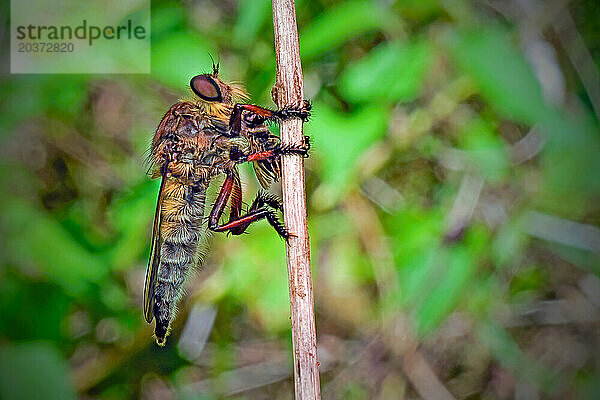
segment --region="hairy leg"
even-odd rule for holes
[[[243,123],[250,127],[261,125],[266,121],[278,121],[293,118],[299,118],[306,122],[310,118],[311,103],[305,100],[301,106],[293,106],[285,107],[279,110],[271,110],[257,105],[249,104],[235,104],[229,123],[231,136],[238,136],[241,132]]]
[[[281,203],[273,197],[260,192],[246,215],[239,215],[241,207],[241,195],[238,203],[234,196],[232,207],[232,211],[229,222],[223,224],[219,224],[219,220],[232,194],[239,183],[233,173],[229,173],[221,188],[220,192],[210,213],[208,228],[217,232],[223,232],[228,231],[235,235],[242,234],[252,223],[265,218],[282,238],[287,239],[290,235],[272,210],[268,209],[265,205],[278,209],[282,209]]]

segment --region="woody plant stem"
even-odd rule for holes
[[[285,225],[293,236],[288,239],[287,248],[287,262],[289,285],[294,364],[295,392],[297,400],[307,400],[320,399],[319,367],[317,359],[316,336],[310,264],[310,249],[307,225],[305,179],[302,156],[293,154],[283,156],[282,169],[282,185]],[[294,0],[273,0],[274,39],[277,63],[277,80],[274,90],[274,97],[279,108],[290,105],[301,105],[303,100],[303,80],[299,49],[299,45]],[[301,143],[303,138],[301,119],[290,119],[281,122],[281,136],[283,145]]]

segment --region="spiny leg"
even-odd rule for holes
[[[248,213],[237,220],[213,228],[217,232],[229,231],[237,235],[243,233],[251,223],[258,221],[265,218],[281,237],[287,240],[291,236],[279,220],[274,212],[266,208],[261,208],[261,209]]]
[[[265,208],[262,207],[266,205],[274,209],[283,212],[283,206],[277,197],[267,192],[260,191],[248,210],[247,215],[252,214]],[[264,215],[267,219],[280,235],[283,236],[280,232],[285,232],[289,235],[274,213],[270,212],[269,215]],[[234,235],[239,235],[243,233],[253,221],[246,222],[248,223],[240,224],[229,231]]]
[[[256,210],[262,207],[263,205],[267,205],[272,208],[279,211],[283,212],[283,206],[280,200],[274,195],[263,191],[259,191],[259,192],[249,209],[249,212]]]
[[[265,218],[281,237],[288,239],[290,235],[282,224],[278,219],[275,213],[262,205],[267,204],[273,204],[273,199],[266,198],[268,196],[257,197],[248,213],[235,219],[230,218],[228,223],[220,225],[219,220],[234,189],[235,185],[235,178],[232,173],[228,173],[227,177],[221,188],[220,192],[210,213],[208,228],[214,231],[219,232],[229,231],[233,234],[238,235],[244,232],[248,227],[252,223]],[[253,210],[252,206],[257,207],[263,207]],[[237,210],[237,205],[231,208]]]
[[[275,157],[279,157],[286,154],[298,154],[306,157],[310,148],[310,136],[303,136],[303,143],[298,145],[286,145],[284,146],[278,145],[274,148],[260,152],[252,153],[244,153],[238,147],[233,147],[230,151],[230,159],[236,163],[240,163],[258,161],[267,160]]]
[[[308,151],[310,148],[310,138],[304,135],[302,144],[278,145],[274,148],[266,151],[248,154],[247,156],[247,161],[258,161],[268,159],[274,157],[279,157],[286,154],[296,154],[301,155],[305,157],[308,156]]]
[[[305,100],[301,106],[293,106],[285,107],[279,110],[271,110],[257,105],[249,104],[235,104],[230,119],[230,134],[237,137],[241,133],[243,121],[249,127],[254,127],[262,124],[266,121],[273,121],[284,120],[292,118],[299,118],[306,122],[310,118],[311,103]],[[249,111],[244,115],[244,111]]]

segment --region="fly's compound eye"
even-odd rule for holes
[[[198,75],[191,79],[190,86],[194,93],[204,100],[209,101],[217,101],[217,102],[222,100],[221,92],[216,82],[212,79],[210,75],[206,74],[202,75]]]

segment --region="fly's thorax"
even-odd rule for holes
[[[181,102],[173,105],[163,117],[157,129],[152,142],[152,158],[155,163],[159,164],[164,161],[176,159],[186,155],[197,156],[211,146],[214,139],[225,131],[226,124],[208,113],[203,108],[192,102]]]
[[[191,185],[207,180],[223,171],[228,166],[229,151],[224,147],[219,145],[220,141],[230,139],[222,134],[227,131],[227,125],[213,116],[206,115],[204,110],[190,102],[182,102],[174,106],[165,116],[161,122],[153,143],[152,159],[156,169],[176,178],[185,184]],[[162,132],[166,128],[171,130],[167,132]]]
[[[168,161],[183,162],[191,163],[201,158],[202,155],[210,151],[213,146],[214,141],[218,134],[208,129],[196,131],[194,135],[184,135],[178,134],[164,135],[153,149],[154,162]]]
[[[193,102],[183,101],[175,104],[166,112],[158,126],[152,141],[152,148],[156,149],[160,143],[166,140],[175,140],[187,130],[191,132],[195,130],[201,130],[201,126],[205,117],[201,110]],[[186,121],[192,122],[192,124],[187,124]]]

